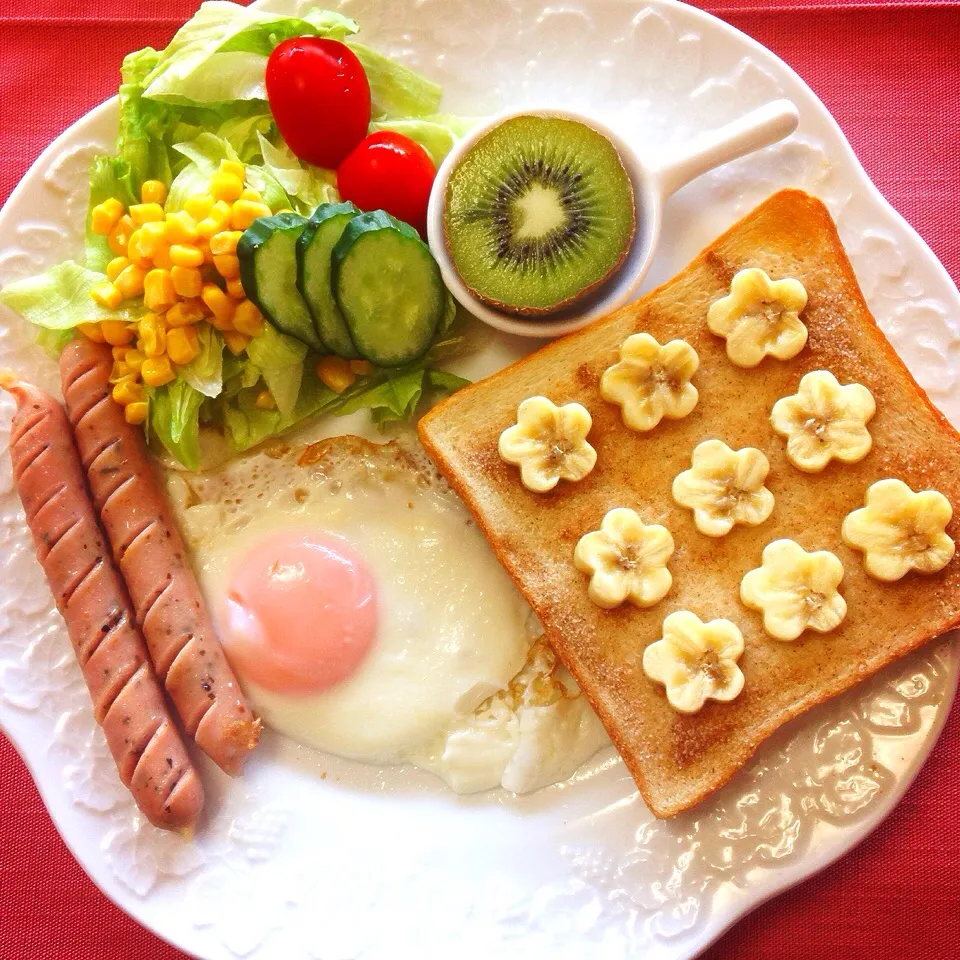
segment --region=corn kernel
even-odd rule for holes
[[[153,264],[156,267],[165,270],[171,270],[173,263],[170,254],[170,247],[165,243],[157,249],[152,258]]]
[[[239,180],[244,181],[246,177],[246,170],[245,165],[237,161],[221,160],[219,167],[219,172],[237,177]]]
[[[236,255],[228,254],[223,255],[214,255],[213,259],[216,270],[225,278],[229,279],[238,277],[240,270],[239,260]]]
[[[228,294],[233,298],[237,300],[242,300],[246,298],[246,294],[242,282],[239,277],[235,277],[226,280],[225,286]]]
[[[239,200],[246,200],[256,202],[262,202],[263,198],[260,192],[251,188],[246,188],[241,194]]]
[[[157,204],[162,206],[166,202],[167,196],[167,187],[163,182],[156,180],[148,180],[143,183],[141,187],[141,200],[143,204]]]
[[[118,256],[126,256],[131,236],[134,231],[134,223],[129,215],[123,214],[109,233],[108,242],[108,246],[113,253]]]
[[[97,343],[104,343],[105,341],[99,322],[95,321],[77,324],[79,331],[88,339]]]
[[[212,236],[209,242],[210,250],[213,255],[218,255],[235,254],[238,243],[242,235],[242,231],[230,231],[224,230]]]
[[[271,209],[266,205],[259,202],[247,200],[237,200],[233,206],[230,221],[231,228],[236,231],[246,230],[256,219],[271,215]]]
[[[116,382],[113,388],[112,393],[113,399],[120,405],[125,406],[130,403],[137,402],[142,402],[145,398],[145,391],[143,385],[137,382],[130,377],[126,376]]]
[[[170,270],[174,289],[178,296],[186,298],[197,297],[201,294],[203,281],[201,271],[196,268],[175,265]]]
[[[166,224],[158,221],[150,221],[141,226],[138,232],[138,246],[142,255],[153,258],[157,251],[166,244]]]
[[[132,375],[132,371],[126,363],[121,361],[114,361],[109,378],[109,382],[113,384],[117,383]]]
[[[146,274],[146,268],[130,263],[115,280],[115,284],[125,299],[142,296],[144,292],[144,282]]]
[[[228,330],[223,332],[224,343],[234,356],[238,356],[245,351],[252,338],[248,336],[232,330]]]
[[[203,304],[199,299],[189,298],[176,304],[166,312],[165,319],[167,326],[172,328],[183,327],[197,323],[204,318]]]
[[[129,212],[132,219],[135,225],[140,226],[146,223],[159,221],[161,222],[165,220],[165,214],[161,204],[154,202],[143,203],[131,205]]]
[[[123,256],[117,256],[107,264],[105,272],[109,280],[115,281],[122,271],[128,266],[130,262],[128,258]]]
[[[213,265],[213,255],[210,249],[208,240],[204,238],[199,238],[196,244],[197,248],[200,249],[204,256],[204,264]]]
[[[139,335],[140,349],[148,359],[158,357],[166,352],[166,321],[154,313],[147,313],[137,324]]]
[[[198,356],[200,352],[199,338],[195,327],[187,326],[170,330],[167,336],[167,354],[172,362],[179,365],[188,364]]]
[[[145,359],[141,372],[144,383],[153,387],[159,387],[171,382],[176,376],[168,356],[164,355],[159,357]]]
[[[146,253],[142,251],[140,244],[141,236],[141,230],[135,229],[130,236],[127,251],[127,256],[132,264],[142,267],[149,268],[151,265],[151,259]]]
[[[111,232],[124,214],[123,204],[117,198],[110,198],[95,206],[91,211],[91,230],[95,233],[102,236],[109,236]]]
[[[108,309],[115,309],[120,306],[123,299],[122,294],[112,282],[108,281],[103,281],[94,285],[90,294],[91,298],[99,305]]]
[[[164,312],[176,302],[177,296],[173,286],[171,275],[168,270],[158,268],[149,271],[145,276],[144,285],[144,302],[148,310],[160,313]]]
[[[233,174],[221,172],[214,175],[210,182],[210,193],[217,200],[222,200],[229,203],[238,199],[244,190],[243,180]]]
[[[196,221],[201,220],[208,216],[213,206],[214,201],[212,197],[203,193],[202,195],[196,195],[187,199],[184,204],[184,210]]]
[[[231,329],[236,306],[226,293],[213,283],[205,283],[200,297],[212,313],[213,317],[210,322],[219,329],[226,330]]]
[[[194,245],[175,244],[170,247],[170,256],[172,264],[176,266],[191,268],[199,268],[204,262],[204,253]]]
[[[146,401],[129,403],[124,409],[124,415],[127,422],[132,425],[140,425],[144,423],[147,417],[149,408]]]
[[[353,385],[356,379],[356,375],[347,361],[337,356],[330,355],[322,358],[317,364],[316,371],[318,378],[328,387],[336,393],[341,393]]]
[[[188,212],[182,210],[174,213],[167,213],[165,228],[167,241],[171,244],[193,244],[198,237],[195,220]]]
[[[197,233],[203,238],[208,239],[228,226],[231,222],[232,214],[230,205],[222,200],[217,200],[213,205],[208,215],[197,224]]]
[[[265,410],[272,410],[276,409],[276,402],[269,390],[263,388],[257,395],[255,399],[255,406],[260,409]]]
[[[130,370],[132,374],[139,375],[143,364],[146,358],[142,352],[132,347],[126,350],[124,361]]]
[[[115,361],[125,361],[126,355],[130,347],[123,345],[118,346],[112,346],[111,351],[112,356]]]
[[[354,359],[349,361],[350,368],[356,375],[371,375],[374,371],[374,366],[370,361]]]
[[[233,318],[233,326],[239,332],[251,337],[258,336],[263,330],[264,322],[261,312],[251,300],[245,300],[237,304]]]
[[[135,333],[127,322],[118,320],[101,321],[101,329],[105,342],[113,346],[124,346],[132,343],[135,338]]]

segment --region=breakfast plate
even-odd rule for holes
[[[5,452],[0,463],[2,542],[7,574],[0,588],[0,722],[27,762],[60,833],[89,874],[114,902],[163,938],[199,958],[312,958],[467,955],[692,958],[749,909],[826,865],[863,838],[895,806],[932,748],[954,697],[960,655],[951,639],[936,641],[779,731],[728,786],[693,810],[666,821],[653,818],[612,746],[602,749],[565,782],[520,796],[500,789],[458,797],[426,771],[357,763],[307,749],[269,732],[241,779],[230,780],[206,762],[207,813],[192,841],[150,827],[121,787],[27,536]],[[585,0],[549,8],[531,0],[494,0],[465,7],[445,0],[357,1],[341,7],[363,25],[363,41],[442,82],[449,111],[475,116],[546,102],[597,116],[647,155],[672,148],[772,100],[787,97],[799,108],[800,127],[790,139],[707,175],[679,192],[665,207],[661,246],[644,286],[665,281],[713,237],[780,187],[797,186],[823,199],[835,219],[873,313],[922,386],[952,422],[960,424],[956,316],[960,298],[949,277],[920,239],[875,191],[825,108],[783,62],[743,35],[693,8],[663,0],[637,4]],[[115,137],[117,106],[112,100],[91,112],[45,151],[1,213],[0,283],[20,279],[79,252],[89,164]],[[56,370],[22,322],[4,310],[0,363],[57,392]],[[531,341],[479,328],[456,372],[475,380],[531,350]],[[319,421],[299,434],[302,440],[366,429],[357,421]],[[6,451],[9,402],[3,400],[2,439]]]

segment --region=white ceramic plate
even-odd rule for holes
[[[612,747],[600,754],[567,783],[519,799],[500,791],[461,799],[418,770],[376,769],[312,753],[268,735],[243,779],[232,782],[205,764],[209,815],[192,845],[145,825],[119,784],[28,538],[11,480],[6,445],[10,404],[4,400],[0,414],[0,552],[6,563],[0,587],[0,722],[25,757],[58,828],[82,865],[112,900],[159,935],[201,958],[309,959],[426,957],[691,958],[748,909],[826,865],[871,831],[898,801],[933,745],[956,691],[958,652],[950,642],[937,642],[782,730],[725,790],[688,814],[664,823],[651,818]],[[647,287],[671,276],[707,242],[778,187],[798,185],[825,199],[836,218],[873,312],[919,380],[955,423],[960,423],[960,336],[949,317],[960,317],[960,295],[926,246],[872,187],[835,123],[809,89],[776,57],[733,29],[690,7],[665,0],[571,0],[544,9],[542,0],[355,0],[342,6],[363,25],[364,39],[443,82],[448,110],[475,115],[523,102],[552,102],[597,113],[646,150],[660,149],[775,97],[790,96],[801,109],[801,126],[790,140],[696,182],[668,203],[662,250]],[[112,101],[92,112],[47,149],[0,214],[0,282],[25,276],[79,251],[88,161],[113,140],[116,114]],[[55,366],[33,346],[26,326],[8,313],[0,319],[0,361],[55,389]],[[486,348],[472,363],[474,373],[493,369],[533,344],[490,333]]]

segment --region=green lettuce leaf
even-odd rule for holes
[[[336,188],[336,172],[300,162],[282,139],[277,147],[263,135],[259,135],[259,146],[263,161],[263,170],[274,177],[289,197],[295,200],[294,208],[309,216],[319,204],[326,202],[336,202],[339,198]]]
[[[148,388],[147,392],[149,403],[149,434],[156,438],[169,453],[189,470],[198,470],[200,465],[199,432],[199,413],[205,396],[180,378],[167,385],[157,388]]]
[[[107,237],[96,234],[91,230],[92,208],[110,198],[115,198],[121,201],[125,207],[138,201],[131,189],[129,162],[122,157],[97,156],[91,166],[89,196],[85,228],[85,266],[90,270],[102,272],[115,255],[110,249]]]
[[[362,63],[367,76],[371,93],[371,114],[373,119],[425,117],[437,113],[442,95],[441,87],[432,81],[363,44],[349,42],[348,45]]]
[[[73,340],[76,334],[73,329],[53,330],[42,327],[37,332],[36,342],[51,358],[57,359],[69,342]]]
[[[201,353],[190,363],[177,369],[179,377],[195,390],[206,397],[215,398],[222,392],[224,379],[223,368],[223,352],[224,346],[221,334],[209,324],[203,323],[196,327]]]
[[[310,12],[303,18],[283,16],[219,0],[208,0],[176,34],[144,79],[143,96],[149,99],[180,104],[207,104],[241,100],[266,100],[264,77],[267,58],[277,44],[293,36],[315,35],[342,39],[358,30],[355,21],[338,14],[324,11]]]
[[[280,333],[275,327],[267,323],[262,334],[254,338],[248,346],[247,353],[251,363],[257,368],[277,404],[278,411],[281,416],[288,416],[294,411],[300,392],[307,347],[298,340]]]
[[[134,320],[145,311],[139,300],[121,310],[109,310],[98,305],[89,297],[93,287],[106,279],[104,274],[87,269],[73,261],[66,261],[37,276],[5,285],[0,291],[0,302],[16,311],[29,322],[51,330],[69,330],[84,322],[109,319]]]

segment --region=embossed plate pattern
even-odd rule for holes
[[[727,788],[689,814],[664,823],[651,818],[612,747],[586,764],[570,782],[521,798],[498,792],[458,799],[425,772],[367,767],[312,753],[269,735],[242,780],[230,782],[207,764],[208,814],[193,844],[148,827],[120,787],[60,622],[30,547],[5,454],[11,403],[0,403],[0,546],[5,575],[0,583],[0,721],[26,758],[59,830],[92,877],[120,906],[168,940],[208,960],[242,957],[324,960],[418,956],[580,957],[689,959],[755,904],[824,866],[870,831],[892,808],[931,749],[955,694],[959,652],[941,640],[782,730]],[[447,109],[469,115],[523,103],[553,103],[596,112],[648,151],[661,150],[777,96],[789,96],[801,107],[801,127],[789,141],[723,169],[681,191],[667,206],[663,247],[646,285],[666,280],[716,234],[778,187],[794,185],[822,196],[835,216],[874,314],[922,384],[952,420],[960,424],[958,293],[929,250],[872,187],[830,116],[803,83],[773,55],[720,21],[669,0],[573,0],[545,8],[540,0],[347,0],[340,7],[360,20],[366,40],[444,83]],[[116,115],[112,101],[92,112],[45,152],[0,215],[0,282],[25,276],[79,251],[88,161],[114,138]],[[55,389],[56,367],[31,343],[31,332],[8,312],[0,318],[0,365],[14,367]],[[475,375],[495,369],[531,345],[491,334],[466,368]]]

